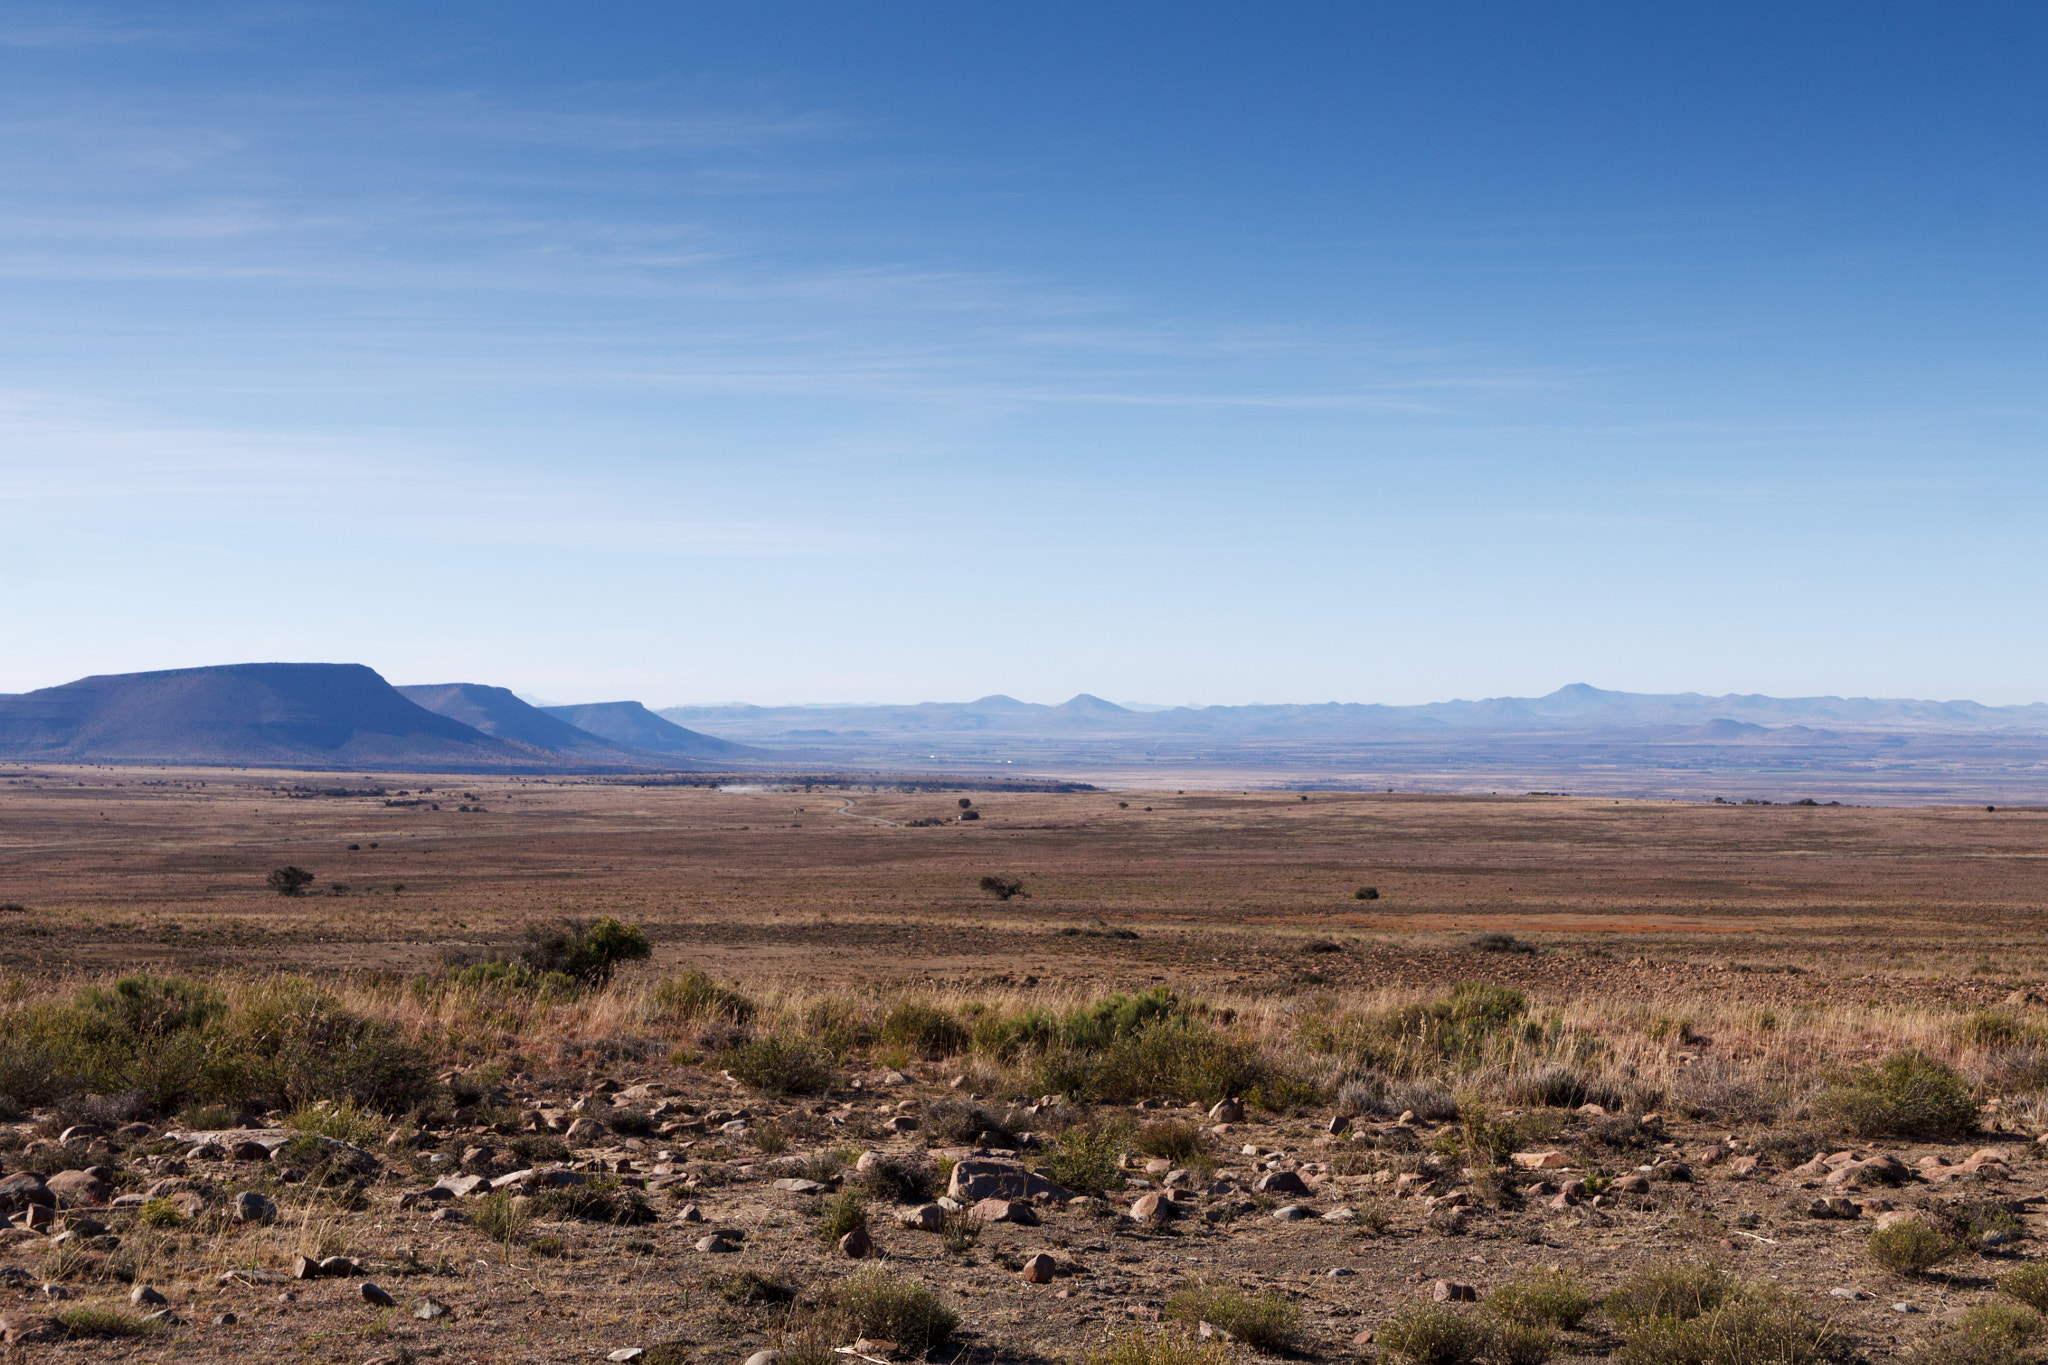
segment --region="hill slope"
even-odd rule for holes
[[[373,670],[358,664],[252,663],[87,678],[0,700],[0,756],[53,760],[178,762],[215,765],[354,766],[429,765],[468,768],[531,766],[546,757],[420,707],[401,695]]]
[[[740,760],[763,755],[761,750],[694,731],[664,719],[635,700],[605,703],[540,708],[546,715],[617,745],[668,755],[715,759]]]
[[[527,704],[506,688],[468,683],[399,686],[397,692],[433,713],[462,723],[495,738],[590,762],[618,764],[644,764],[653,760],[649,754],[631,752],[610,741]]]

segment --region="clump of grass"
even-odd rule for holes
[[[766,1094],[818,1094],[830,1087],[833,1075],[830,1055],[808,1039],[769,1035],[731,1047],[719,1057],[720,1065],[741,1083]]]
[[[1276,1293],[1249,1294],[1229,1287],[1196,1281],[1186,1284],[1166,1299],[1164,1315],[1191,1326],[1205,1321],[1224,1330],[1256,1349],[1273,1353],[1291,1351],[1299,1335],[1300,1309],[1290,1300]]]
[[[963,1256],[977,1244],[983,1226],[973,1219],[966,1209],[946,1213],[940,1230],[941,1244],[947,1255]]]
[[[867,1226],[867,1201],[862,1191],[849,1189],[842,1191],[823,1203],[818,1230],[819,1237],[827,1243],[836,1243],[843,1237],[856,1230]]]
[[[1853,1350],[1826,1324],[1807,1315],[1798,1305],[1778,1292],[1739,1281],[1710,1264],[1657,1266],[1636,1272],[1607,1296],[1604,1306],[1620,1327],[1625,1344],[1615,1358],[1624,1365],[1821,1365],[1853,1359]]]
[[[507,1246],[521,1239],[531,1218],[528,1207],[513,1203],[515,1197],[509,1191],[501,1190],[469,1202],[472,1225],[491,1240]]]
[[[1073,1125],[1051,1142],[1037,1164],[1039,1172],[1057,1183],[1076,1192],[1098,1196],[1123,1188],[1127,1181],[1118,1162],[1131,1136],[1128,1125],[1119,1120]]]
[[[959,1315],[924,1284],[899,1277],[877,1265],[864,1265],[822,1291],[819,1298],[825,1310],[858,1335],[892,1341],[903,1351],[917,1356],[945,1342],[959,1326]]]
[[[1507,1321],[1530,1326],[1551,1327],[1568,1330],[1576,1327],[1593,1307],[1594,1299],[1576,1279],[1565,1275],[1549,1275],[1511,1283],[1494,1290],[1487,1300],[1487,1308],[1495,1315]]]
[[[894,1006],[883,1019],[878,1030],[879,1041],[885,1046],[900,1048],[912,1054],[932,1059],[943,1058],[966,1050],[970,1041],[969,1028],[951,1013],[935,1005],[920,1001],[903,1001]]]
[[[788,1133],[775,1120],[765,1120],[749,1128],[746,1139],[758,1150],[767,1155],[776,1155],[786,1150],[789,1145]]]
[[[550,1235],[535,1238],[528,1243],[527,1250],[535,1256],[553,1259],[566,1259],[568,1255],[568,1245],[562,1237]]]
[[[2033,1365],[2039,1356],[2030,1349],[2042,1334],[2044,1324],[2035,1313],[2007,1304],[1983,1303],[1968,1308],[1954,1330],[1927,1342],[1910,1358],[1918,1365]]]
[[[67,1329],[73,1339],[90,1339],[111,1340],[158,1336],[164,1329],[160,1323],[145,1321],[110,1308],[92,1307],[79,1307],[59,1312],[54,1315]]]
[[[1184,1119],[1171,1119],[1146,1124],[1137,1131],[1131,1140],[1131,1145],[1148,1156],[1170,1160],[1184,1167],[1204,1151],[1206,1146],[1202,1130],[1196,1125]]]
[[[1379,1329],[1377,1340],[1395,1354],[1417,1365],[1475,1365],[1483,1360],[1488,1365],[1543,1365],[1555,1348],[1555,1335],[1547,1329],[1488,1319],[1443,1305],[1429,1305],[1400,1315]]]
[[[1215,1341],[1202,1341],[1189,1334],[1173,1331],[1151,1335],[1133,1327],[1117,1333],[1106,1346],[1090,1352],[1084,1358],[1084,1365],[1229,1365],[1232,1358],[1226,1347]]]
[[[701,969],[691,969],[661,982],[654,990],[653,997],[657,1018],[674,1023],[720,1022],[742,1026],[751,1022],[758,1010],[755,1002],[739,992],[719,984]]]
[[[547,1189],[532,1197],[531,1211],[536,1218],[549,1221],[582,1221],[624,1226],[643,1225],[655,1221],[656,1215],[640,1190],[623,1186],[617,1180],[605,1179]]]
[[[726,1302],[739,1306],[781,1304],[793,1303],[797,1295],[795,1287],[779,1279],[768,1278],[753,1270],[744,1270],[729,1276],[714,1277],[708,1283]]]
[[[1517,939],[1511,934],[1503,932],[1491,932],[1477,936],[1469,941],[1468,946],[1476,951],[1497,953],[1533,954],[1539,951],[1536,945]]]
[[[916,1202],[931,1198],[937,1186],[934,1168],[925,1162],[899,1157],[884,1157],[873,1162],[856,1177],[864,1189],[877,1198],[899,1203]]]
[[[1602,1306],[1625,1330],[1637,1323],[1659,1318],[1690,1319],[1718,1308],[1737,1293],[1737,1281],[1714,1265],[1702,1263],[1661,1265],[1638,1270],[1606,1295]]]
[[[2037,1261],[2026,1264],[1999,1278],[1996,1283],[2000,1291],[2037,1311],[2048,1312],[2048,1262]]]
[[[1968,1083],[1953,1067],[1915,1049],[1896,1054],[1877,1064],[1860,1067],[1845,1074],[1818,1096],[1813,1104],[1816,1115],[1857,1136],[1930,1139],[1960,1136],[1975,1129],[1977,1114]]]
[[[137,1216],[140,1222],[152,1228],[167,1230],[179,1227],[187,1220],[169,1197],[159,1197],[147,1200],[139,1209]]]
[[[338,1104],[316,1104],[295,1109],[285,1119],[284,1126],[304,1134],[312,1134],[367,1148],[377,1143],[391,1127],[391,1119],[370,1111],[351,1101]]]
[[[1919,1220],[1908,1218],[1871,1233],[1865,1244],[1873,1259],[1883,1268],[1900,1274],[1920,1274],[1958,1255],[1963,1249],[1963,1244]]]

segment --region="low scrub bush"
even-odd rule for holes
[[[907,1354],[920,1355],[947,1341],[959,1325],[959,1315],[924,1284],[896,1276],[878,1265],[864,1265],[820,1292],[821,1306],[848,1330],[847,1334],[891,1341]]]
[[[1469,982],[1456,985],[1448,996],[1434,1001],[1413,1003],[1381,1011],[1310,1018],[1298,1031],[1298,1039],[1313,1051],[1403,1078],[1469,1070],[1488,1060],[1507,1061],[1518,1039],[1533,1028],[1540,1037],[1542,1026],[1525,1018],[1528,1006],[1524,995],[1504,987]]]
[[[1592,1102],[1610,1110],[1624,1108],[1625,1098],[1619,1089],[1578,1069],[1558,1063],[1549,1063],[1519,1074],[1508,1084],[1509,1099],[1515,1104],[1574,1109]]]
[[[1997,1287],[2001,1292],[2038,1311],[2048,1312],[2048,1262],[2037,1261],[2028,1263],[1997,1279]]]
[[[165,1329],[163,1324],[122,1313],[115,1309],[99,1307],[80,1307],[58,1312],[55,1316],[66,1328],[73,1339],[114,1340],[159,1336]]]
[[[1140,1128],[1132,1138],[1132,1146],[1149,1157],[1168,1159],[1183,1167],[1205,1150],[1206,1146],[1202,1128],[1182,1118],[1149,1123]]]
[[[521,962],[536,972],[561,974],[588,985],[607,984],[619,966],[627,961],[645,960],[652,956],[652,946],[643,931],[607,915],[593,922],[570,920],[552,925],[530,925],[526,931],[527,945],[521,954]]]
[[[1422,1365],[1544,1365],[1556,1348],[1556,1335],[1550,1329],[1495,1319],[1441,1305],[1432,1305],[1403,1313],[1379,1329],[1376,1339],[1399,1358]]]
[[[623,1186],[616,1180],[607,1179],[547,1189],[534,1196],[531,1209],[534,1218],[550,1221],[582,1221],[624,1226],[643,1225],[655,1221],[656,1216],[640,1190]]]
[[[708,1281],[709,1286],[727,1302],[739,1306],[775,1305],[793,1303],[797,1296],[796,1287],[782,1280],[768,1278],[753,1270],[744,1270],[728,1276],[714,1277]]]
[[[1503,932],[1491,932],[1477,936],[1470,941],[1468,946],[1481,952],[1528,954],[1536,954],[1539,950],[1536,945],[1517,939],[1511,934]]]
[[[1761,1291],[1747,1290],[1710,1311],[1689,1318],[1659,1317],[1638,1320],[1624,1331],[1624,1343],[1614,1358],[1621,1365],[1842,1365],[1857,1358],[1852,1346],[1829,1325],[1814,1318],[1790,1300]]]
[[[750,1023],[757,1013],[756,1003],[740,992],[718,984],[703,970],[692,969],[662,981],[653,992],[657,1018],[670,1023],[723,1022],[738,1025]]]
[[[1871,1233],[1866,1244],[1873,1259],[1883,1268],[1900,1274],[1919,1274],[1953,1258],[1963,1250],[1963,1243],[1946,1235],[1920,1219],[1905,1219]]]
[[[1071,1126],[1051,1142],[1037,1161],[1038,1173],[1075,1192],[1099,1196],[1123,1188],[1126,1182],[1119,1161],[1131,1137],[1129,1126],[1118,1119]]]
[[[1276,1293],[1247,1294],[1241,1290],[1199,1282],[1188,1283],[1168,1297],[1163,1308],[1165,1316],[1192,1326],[1205,1321],[1224,1330],[1255,1349],[1269,1353],[1291,1352],[1299,1335],[1300,1309],[1290,1300]]]
[[[821,1093],[832,1085],[833,1072],[830,1055],[809,1039],[770,1035],[734,1046],[720,1056],[719,1062],[735,1079],[756,1090],[772,1095]]]
[[[530,1219],[525,1207],[513,1205],[513,1197],[509,1192],[501,1190],[472,1201],[469,1206],[473,1227],[496,1243],[507,1244],[520,1240]]]
[[[882,1157],[873,1162],[857,1176],[863,1188],[876,1198],[898,1203],[920,1202],[932,1198],[937,1191],[936,1171],[928,1162],[908,1157]]]
[[[1716,1309],[1736,1294],[1739,1283],[1711,1263],[1655,1265],[1635,1272],[1607,1294],[1602,1306],[1625,1329],[1636,1323],[1657,1318],[1689,1319]]]
[[[1953,1068],[1921,1051],[1908,1051],[1846,1073],[1815,1098],[1814,1114],[1857,1136],[1927,1139],[1955,1137],[1972,1131],[1976,1125],[1976,1110],[1967,1081]]]
[[[885,1046],[902,1048],[911,1054],[931,1059],[944,1058],[966,1050],[970,1041],[969,1028],[951,1013],[929,1003],[905,1000],[894,1006],[884,1017],[878,1029],[878,1039]]]
[[[1008,1146],[1015,1142],[1015,1129],[1021,1125],[1019,1118],[1007,1112],[999,1115],[976,1103],[950,1098],[936,1101],[926,1107],[922,1120],[924,1131],[956,1144],[973,1144],[985,1134],[993,1134],[999,1141],[999,1145]]]
[[[844,1190],[823,1203],[818,1231],[821,1240],[835,1244],[843,1237],[856,1230],[867,1226],[867,1205],[865,1195],[857,1190]]]
[[[1190,1334],[1174,1330],[1151,1335],[1139,1328],[1129,1328],[1114,1335],[1107,1345],[1088,1353],[1083,1359],[1085,1365],[1229,1365],[1233,1358],[1225,1346],[1217,1341],[1202,1341]]]
[[[2032,1348],[2043,1332],[2042,1319],[2032,1312],[2006,1304],[1982,1303],[1967,1309],[1954,1329],[1926,1343],[1909,1358],[1917,1365],[2034,1365],[2040,1358]]]
[[[1548,1275],[1511,1283],[1494,1290],[1485,1303],[1489,1311],[1505,1320],[1529,1326],[1550,1327],[1567,1330],[1577,1327],[1594,1306],[1594,1299],[1576,1279],[1565,1275]]]

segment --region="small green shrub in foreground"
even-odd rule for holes
[[[1997,1280],[1997,1286],[2000,1291],[2038,1311],[2048,1311],[2048,1262],[2036,1261],[2022,1266]]]
[[[1764,1292],[1745,1288],[1741,1295],[1704,1314],[1688,1318],[1659,1317],[1640,1320],[1625,1332],[1625,1343],[1614,1358],[1622,1365],[1835,1365],[1855,1359],[1854,1349],[1829,1325],[1812,1317],[1792,1302]]]
[[[1165,1316],[1192,1326],[1207,1321],[1256,1349],[1272,1353],[1291,1351],[1299,1332],[1300,1311],[1292,1301],[1276,1293],[1248,1294],[1230,1287],[1193,1282],[1172,1293],[1164,1305]]]
[[[67,1328],[74,1339],[120,1339],[156,1336],[164,1330],[161,1324],[130,1316],[110,1308],[80,1307],[56,1313],[56,1317]]]
[[[1511,1365],[1544,1365],[1556,1348],[1556,1335],[1550,1329],[1503,1321],[1443,1305],[1429,1305],[1398,1316],[1379,1330],[1377,1340],[1392,1352],[1415,1365]]]
[[[664,981],[655,988],[654,999],[658,1017],[676,1023],[719,1021],[740,1025],[751,1022],[757,1011],[756,1003],[739,992],[718,984],[706,973],[698,969],[691,969]]]
[[[904,1352],[917,1356],[946,1341],[959,1326],[959,1315],[924,1284],[899,1278],[878,1265],[865,1265],[821,1292],[822,1306],[856,1335],[892,1341]]]
[[[1090,1352],[1084,1359],[1084,1365],[1230,1365],[1232,1358],[1227,1348],[1217,1341],[1203,1341],[1177,1331],[1149,1334],[1137,1327],[1119,1332],[1106,1347]]]
[[[1967,1080],[1946,1064],[1917,1050],[1898,1053],[1878,1064],[1856,1068],[1820,1094],[1814,1102],[1815,1114],[1858,1136],[1933,1139],[1959,1136],[1975,1129],[1977,1113]]]
[[[867,1201],[861,1191],[849,1189],[841,1192],[824,1203],[818,1232],[823,1241],[835,1244],[842,1238],[857,1229],[867,1227]]]
[[[1128,1124],[1113,1120],[1071,1127],[1052,1142],[1037,1163],[1037,1172],[1074,1192],[1099,1196],[1124,1187],[1126,1180],[1118,1161],[1131,1136]]]
[[[1550,1275],[1507,1284],[1493,1291],[1485,1303],[1490,1312],[1504,1320],[1529,1326],[1552,1327],[1569,1330],[1576,1327],[1593,1307],[1594,1300],[1577,1280],[1565,1275]]]
[[[1918,1274],[1951,1259],[1962,1251],[1962,1244],[1917,1219],[1905,1219],[1870,1234],[1866,1244],[1874,1260],[1884,1269],[1903,1274]]]
[[[833,1074],[829,1055],[807,1040],[770,1035],[740,1045],[720,1055],[720,1064],[736,1079],[754,1089],[769,1094],[818,1094],[830,1087]]]
[[[2009,1304],[1983,1303],[1968,1308],[1956,1328],[1926,1343],[1910,1357],[1918,1365],[2033,1365],[2039,1358],[2030,1348],[2043,1332],[2043,1323],[2035,1313]]]

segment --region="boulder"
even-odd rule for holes
[[[1211,1121],[1217,1123],[1240,1123],[1244,1121],[1245,1113],[1242,1103],[1235,1098],[1227,1098],[1220,1101],[1209,1110],[1208,1116]]]
[[[397,1307],[397,1301],[392,1295],[373,1282],[365,1281],[358,1286],[358,1292],[362,1300],[375,1306],[384,1307]]]
[[[1299,1174],[1291,1171],[1274,1171],[1260,1177],[1254,1184],[1255,1192],[1277,1195],[1307,1196],[1311,1190]]]
[[[721,1236],[714,1234],[698,1240],[695,1244],[696,1251],[711,1254],[724,1254],[733,1252],[737,1249],[735,1245]]]
[[[68,1337],[69,1331],[60,1320],[51,1316],[19,1312],[0,1313],[0,1342],[9,1345],[41,1344],[62,1341]]]
[[[1469,1284],[1445,1280],[1437,1280],[1431,1285],[1430,1294],[1432,1300],[1439,1303],[1454,1302],[1476,1302],[1479,1297],[1477,1289]]]
[[[979,1224],[1006,1223],[1022,1226],[1036,1226],[1040,1220],[1030,1204],[1019,1201],[991,1198],[978,1201],[968,1211],[968,1218]]]
[[[58,1200],[39,1173],[21,1172],[0,1179],[0,1214],[19,1213],[31,1205],[55,1207]]]
[[[1272,1215],[1275,1220],[1282,1221],[1302,1221],[1315,1217],[1313,1209],[1298,1205],[1288,1205],[1275,1210]]]
[[[233,1217],[236,1222],[263,1224],[271,1222],[277,1216],[277,1207],[274,1202],[260,1192],[244,1191],[235,1196],[232,1202]]]
[[[805,1179],[791,1177],[778,1179],[773,1182],[773,1188],[780,1191],[803,1195],[817,1195],[827,1192],[830,1187],[822,1183]]]
[[[872,1255],[876,1248],[870,1232],[864,1226],[854,1228],[839,1239],[837,1244],[840,1253],[850,1259],[864,1259]]]
[[[1033,1255],[1026,1260],[1020,1272],[1020,1277],[1028,1283],[1037,1284],[1051,1284],[1056,1276],[1056,1264],[1052,1256],[1042,1252]]]
[[[1516,1167],[1525,1170],[1543,1170],[1564,1169],[1573,1166],[1571,1158],[1561,1151],[1552,1150],[1540,1152],[1519,1152],[1512,1155],[1511,1160]]]
[[[1179,1216],[1183,1210],[1167,1194],[1155,1192],[1141,1196],[1130,1206],[1129,1215],[1136,1221],[1147,1223],[1162,1223]]]
[[[1074,1197],[1072,1192],[1026,1169],[1021,1162],[987,1157],[962,1159],[956,1162],[950,1175],[947,1196],[964,1204],[992,1198],[1029,1200],[1043,1193],[1061,1201]]]
[[[905,1211],[899,1214],[897,1220],[900,1225],[915,1230],[930,1232],[942,1231],[947,1213],[935,1203],[927,1203]]]

